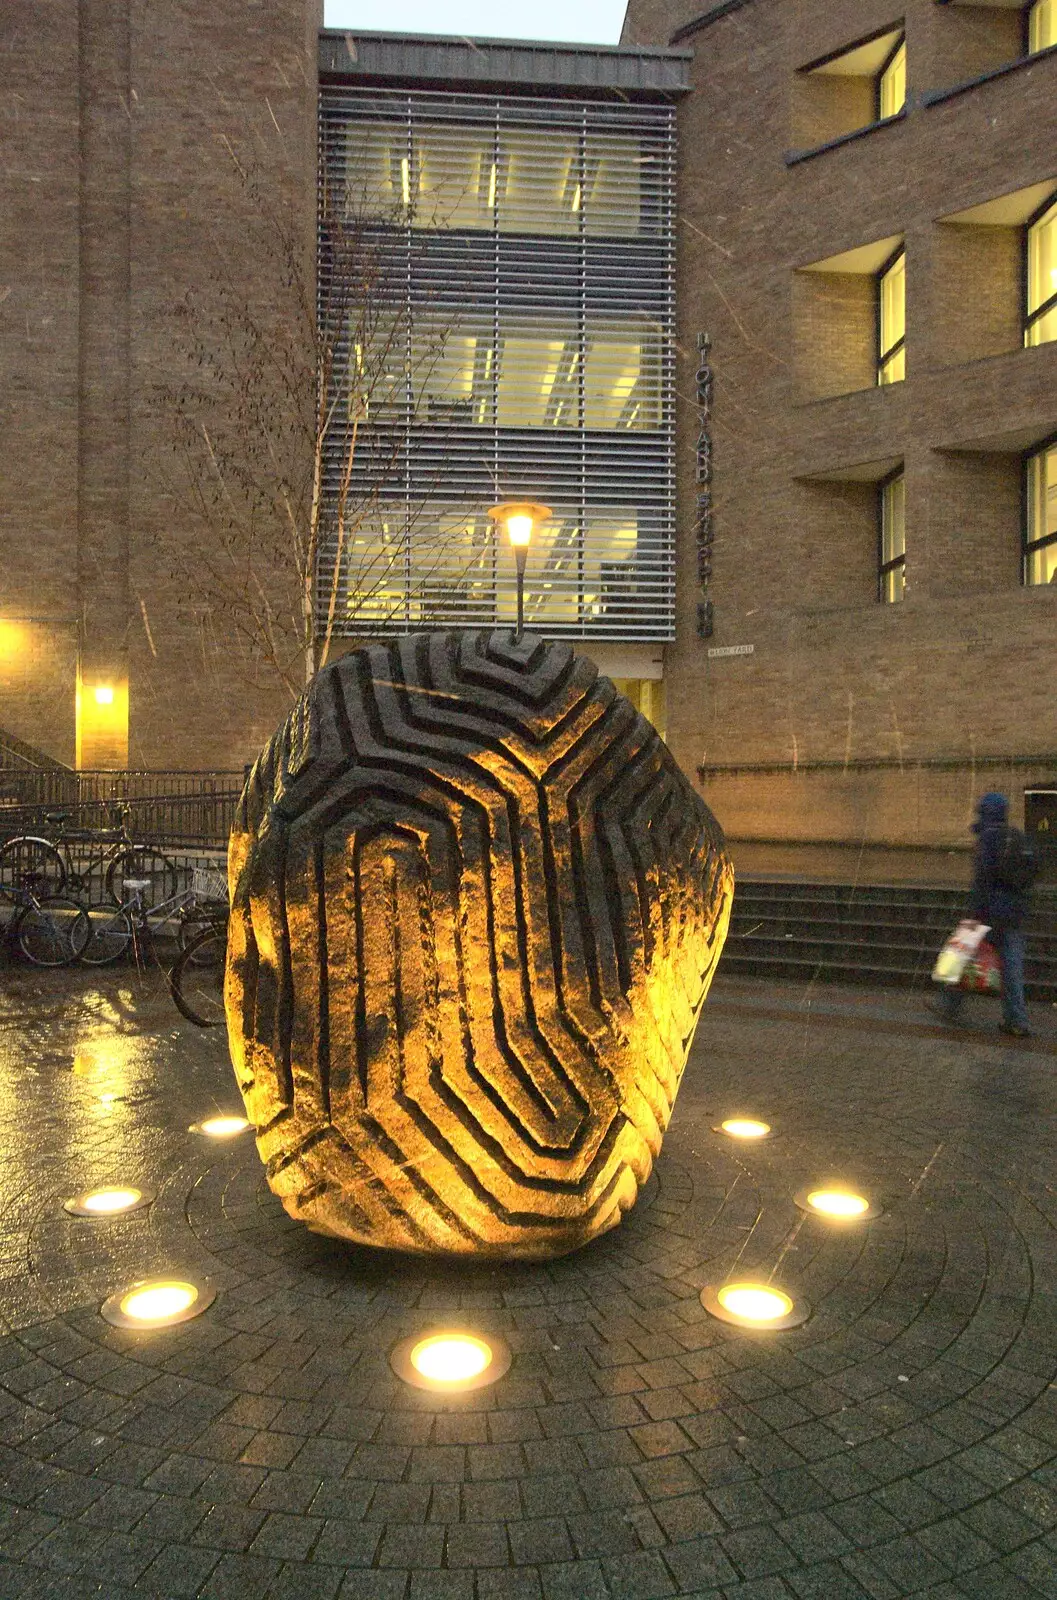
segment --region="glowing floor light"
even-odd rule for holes
[[[734,1138],[752,1140],[767,1138],[772,1132],[770,1124],[756,1119],[746,1118],[730,1118],[722,1122],[716,1131],[721,1131]]]
[[[108,1186],[84,1192],[64,1202],[64,1209],[73,1216],[91,1218],[105,1218],[130,1214],[150,1204],[155,1197],[151,1192],[130,1186]]]
[[[124,1328],[154,1329],[176,1325],[197,1316],[207,1309],[215,1297],[215,1290],[185,1278],[159,1278],[139,1282],[111,1296],[102,1306],[101,1315],[112,1325]]]
[[[700,1292],[701,1303],[708,1312],[718,1319],[740,1327],[781,1330],[796,1326],[807,1319],[810,1309],[805,1302],[796,1300],[784,1290],[767,1283],[751,1281],[736,1281],[717,1286],[708,1286]]]
[[[795,1204],[803,1210],[833,1222],[852,1222],[869,1220],[881,1214],[879,1209],[867,1197],[840,1186],[830,1185],[802,1189],[794,1197]]]
[[[417,1336],[401,1341],[392,1352],[390,1359],[394,1372],[406,1382],[416,1387],[442,1392],[457,1392],[479,1388],[497,1381],[509,1368],[512,1357],[505,1339],[492,1335],[487,1339],[466,1332],[445,1330],[424,1336]]]
[[[246,1117],[222,1115],[210,1118],[191,1125],[189,1131],[204,1134],[209,1137],[222,1139],[236,1136],[246,1130],[250,1125]]]

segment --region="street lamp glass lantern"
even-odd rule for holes
[[[552,514],[551,507],[539,503],[508,501],[490,507],[488,514],[493,521],[505,528],[511,545],[516,548],[526,546],[530,543],[535,527],[549,519]]]
[[[515,556],[517,583],[517,616],[516,639],[520,641],[524,630],[524,580],[527,552],[535,526],[548,520],[552,514],[551,508],[539,503],[510,501],[497,504],[489,509],[488,516],[499,526],[505,526]]]

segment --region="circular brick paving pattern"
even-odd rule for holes
[[[703,1021],[662,1158],[627,1224],[576,1255],[546,1266],[472,1265],[395,1257],[321,1240],[288,1220],[268,1190],[249,1134],[221,1144],[186,1131],[200,1117],[238,1105],[221,1038],[175,1024],[156,986],[62,974],[47,983],[10,969],[3,1003],[3,1228],[0,1363],[0,1595],[361,1596],[379,1600],[639,1600],[700,1593],[748,1600],[1057,1595],[1057,1291],[1054,1043],[998,1048],[988,1012],[964,1039],[925,1025],[918,1000],[822,991],[806,1009],[798,989],[718,982]],[[514,1354],[509,1374],[492,1387],[445,1399],[403,1386],[387,1365],[395,1342],[449,1321],[505,1336]],[[106,1325],[97,1307],[115,1289],[164,1269],[206,1277],[218,1296],[202,1318],[166,1332],[128,1333]],[[698,1293],[735,1273],[779,1282],[812,1305],[809,1321],[783,1334],[745,1333],[708,1318]],[[837,1228],[796,1209],[796,1190],[834,1177],[852,1181],[886,1210],[868,1224]],[[96,1182],[148,1184],[158,1195],[150,1209],[121,1221],[76,1221],[61,1200]],[[782,1137],[750,1147],[711,1131],[721,1115],[765,1115]]]

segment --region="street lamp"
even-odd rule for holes
[[[538,503],[510,501],[498,504],[489,509],[488,515],[498,525],[505,526],[515,556],[517,575],[517,623],[515,639],[520,642],[524,629],[524,575],[528,548],[535,526],[547,520],[553,514],[550,507]]]

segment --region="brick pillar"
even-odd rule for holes
[[[128,761],[128,664],[130,501],[130,179],[133,103],[130,78],[130,0],[79,0],[80,173],[78,538],[77,563],[82,629],[77,698],[77,765],[123,767]]]

